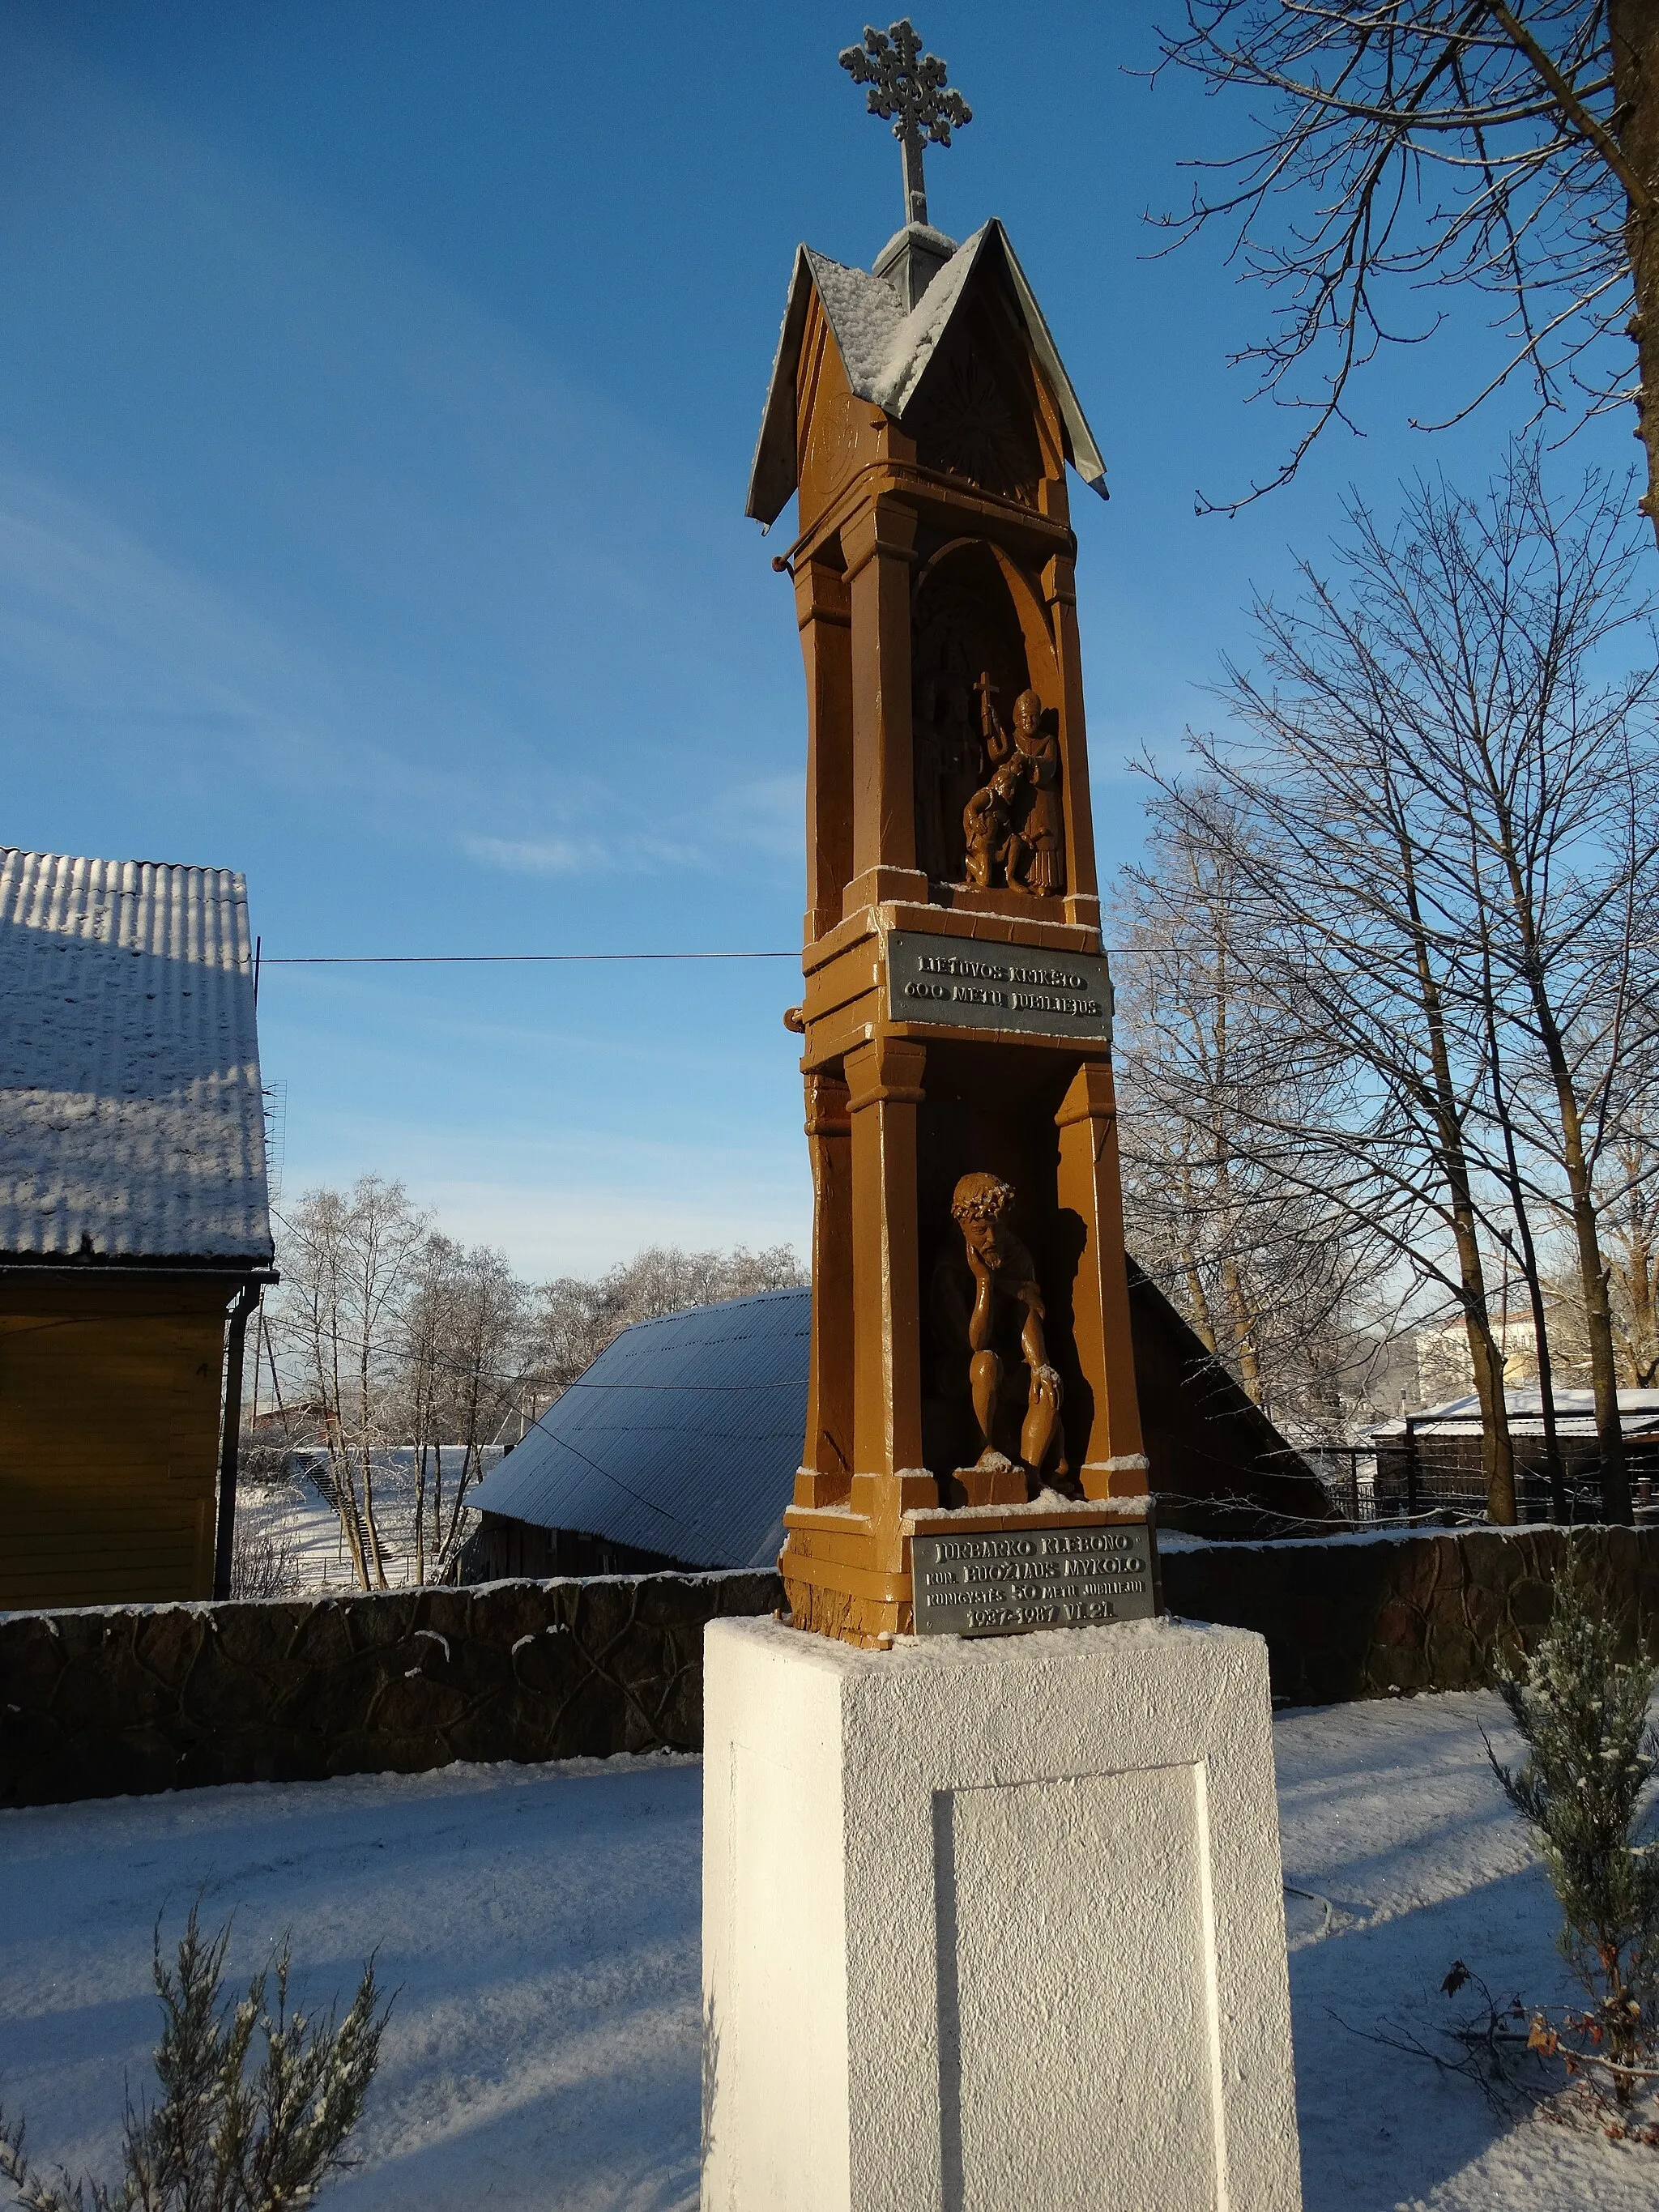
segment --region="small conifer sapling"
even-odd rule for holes
[[[29,2212],[289,2212],[310,2205],[325,2181],[352,2163],[345,2150],[374,2076],[390,2001],[381,1999],[371,1959],[344,2019],[311,2016],[289,2007],[289,1945],[284,1940],[270,1970],[258,1973],[240,2001],[222,1998],[221,1980],[231,1927],[204,1938],[193,1905],[172,1968],[163,1961],[157,1924],[152,1966],[164,2022],[155,2059],[160,2100],[126,2103],[119,2183],[45,2181],[25,2158],[23,2124],[0,2122],[0,2174]]]
[[[1534,2051],[1560,2057],[1607,2109],[1615,2132],[1659,2140],[1655,2130],[1629,2125],[1632,2101],[1659,2075],[1659,1856],[1644,1843],[1648,1786],[1659,1769],[1659,1746],[1647,1717],[1655,1669],[1643,1654],[1622,1660],[1620,1626],[1605,1607],[1587,1558],[1573,1549],[1556,1582],[1551,1623],[1522,1672],[1500,1679],[1498,1687],[1525,1747],[1525,1759],[1514,1771],[1487,1751],[1504,1792],[1534,1833],[1562,1911],[1558,1944],[1589,2002],[1556,2018],[1539,2010],[1532,2014],[1529,2043]]]

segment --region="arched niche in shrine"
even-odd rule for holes
[[[917,866],[934,885],[962,886],[968,878],[964,809],[992,770],[985,735],[987,707],[1001,726],[1010,721],[1015,701],[1030,688],[1042,697],[1049,726],[1058,728],[1059,674],[1042,601],[1030,581],[999,546],[981,538],[960,538],[947,542],[919,564],[914,591],[912,623],[913,750]]]
[[[1048,1357],[1062,1378],[1062,1462],[1073,1473],[1085,1459],[1097,1398],[1076,1352],[1072,1291],[1085,1229],[1078,1213],[1061,1200],[1055,1124],[1066,1072],[1030,1066],[1015,1048],[943,1042],[929,1048],[926,1097],[917,1110],[917,1267],[923,1464],[939,1483],[944,1503],[963,1504],[951,1479],[957,1469],[971,1464],[980,1448],[963,1348],[965,1314],[974,1293],[951,1200],[959,1178],[973,1170],[990,1171],[1017,1194],[1011,1226],[1036,1261],[1046,1301],[1044,1327]]]
[[[963,811],[985,778],[985,754],[981,734],[981,686],[987,676],[1004,713],[1030,680],[1022,629],[1011,592],[992,550],[982,542],[962,540],[945,549],[921,570],[915,592],[913,630],[913,741],[917,865],[934,884],[956,884],[965,881],[966,858]]]

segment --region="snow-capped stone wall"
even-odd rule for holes
[[[1275,1702],[1307,1705],[1429,1691],[1462,1691],[1491,1686],[1502,1658],[1532,1645],[1550,1617],[1553,1579],[1567,1542],[1593,1554],[1607,1602],[1640,1630],[1649,1650],[1659,1657],[1659,1528],[1530,1527],[1435,1531],[1382,1530],[1305,1540],[1200,1543],[1165,1551],[1162,1562],[1164,1597],[1170,1609],[1189,1617],[1254,1629],[1267,1640]]]
[[[455,1761],[523,1760],[702,1748],[702,1634],[710,1618],[771,1613],[784,1600],[775,1574],[745,1571],[526,1582],[343,1597],[0,1615],[0,1805],[43,1803],[231,1782],[437,1768]],[[1659,1528],[1363,1533],[1252,1543],[1166,1536],[1161,1566],[1165,1603],[1174,1614],[1255,1630],[1267,1640],[1275,1700],[1307,1705],[1489,1685],[1503,1654],[1533,1643],[1548,1617],[1554,1571],[1568,1540],[1594,1552],[1607,1595],[1659,1656]]]
[[[489,1584],[307,1601],[234,1601],[0,1616],[0,1806],[46,1803],[242,1781],[302,1779],[359,1772],[425,1771],[456,1761],[528,1760],[700,1748],[702,1722],[702,1632],[713,1616],[768,1613],[782,1603],[781,1584],[774,1574],[742,1572]]]

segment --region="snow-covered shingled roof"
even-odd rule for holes
[[[836,262],[799,246],[752,467],[745,512],[769,526],[797,488],[796,377],[811,291],[817,291],[854,392],[900,420],[915,396],[975,273],[987,257],[1000,258],[1008,274],[1029,339],[1058,405],[1070,444],[1069,458],[1084,482],[1105,496],[1104,464],[1036,297],[1000,222],[994,217],[955,250],[913,309],[905,313],[899,293],[889,278]]]
[[[0,848],[0,1259],[268,1264],[271,1255],[251,943],[243,877],[215,868],[68,857]]]

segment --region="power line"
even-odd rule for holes
[[[799,952],[767,951],[711,951],[556,953],[507,953],[445,955],[260,956],[259,965],[325,964],[470,964],[514,963],[570,963],[714,960],[798,960]]]
[[[798,951],[730,951],[456,954],[403,955],[265,956],[256,947],[256,968],[277,965],[348,964],[475,964],[777,960],[799,961]],[[1103,946],[1102,952],[1113,957],[1131,956],[1138,948]]]

